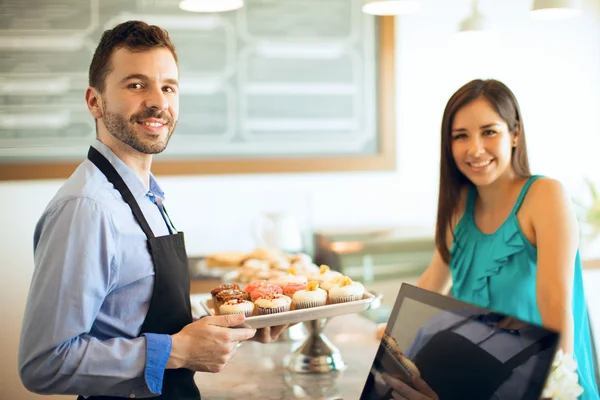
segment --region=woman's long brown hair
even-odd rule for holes
[[[519,105],[512,91],[504,84],[496,80],[482,80],[478,79],[467,83],[451,96],[444,110],[441,131],[441,155],[438,206],[435,242],[442,259],[447,263],[451,262],[447,240],[447,232],[452,222],[452,218],[456,213],[462,187],[471,184],[467,177],[460,172],[453,157],[451,135],[453,120],[459,109],[481,97],[487,100],[502,119],[506,122],[511,133],[518,132],[519,137],[516,147],[512,150],[511,164],[517,176],[527,177],[531,176],[529,165],[522,117]]]

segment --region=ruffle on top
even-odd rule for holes
[[[481,232],[476,228],[473,221],[461,221],[455,231],[454,244],[450,250],[451,260],[450,267],[453,273],[453,291],[456,298],[468,299],[480,307],[489,307],[491,303],[490,290],[489,286],[490,278],[498,274],[508,264],[514,255],[524,250],[526,245],[525,240],[520,231],[516,217],[511,216],[495,233],[488,235]],[[473,262],[477,242],[488,242],[490,247],[486,249],[490,255],[491,262],[482,268]],[[465,286],[469,289],[469,293],[462,293]],[[469,228],[477,231],[472,234]],[[473,275],[467,279],[467,274]],[[491,241],[499,244],[489,243]]]

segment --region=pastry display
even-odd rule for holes
[[[331,270],[327,265],[316,266],[308,255],[304,254],[291,255],[266,249],[258,249],[237,259],[237,283],[219,286],[211,290],[214,314],[243,314],[247,316],[266,315],[325,306],[329,304],[338,304],[361,300],[365,297],[365,290],[362,284],[353,280],[339,272]],[[235,257],[229,257],[230,262]]]

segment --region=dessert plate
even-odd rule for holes
[[[304,309],[294,310],[268,315],[257,315],[247,318],[242,326],[257,329],[266,327],[290,324],[322,318],[329,318],[341,315],[356,313],[366,311],[377,297],[373,294],[369,292],[364,292],[363,299],[344,303],[332,304]],[[212,298],[200,299],[200,304],[206,311],[209,316],[216,316]]]

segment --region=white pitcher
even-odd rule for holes
[[[256,218],[252,224],[252,233],[257,247],[279,250],[292,253],[303,251],[302,231],[297,220],[291,215],[283,213],[266,213]]]

